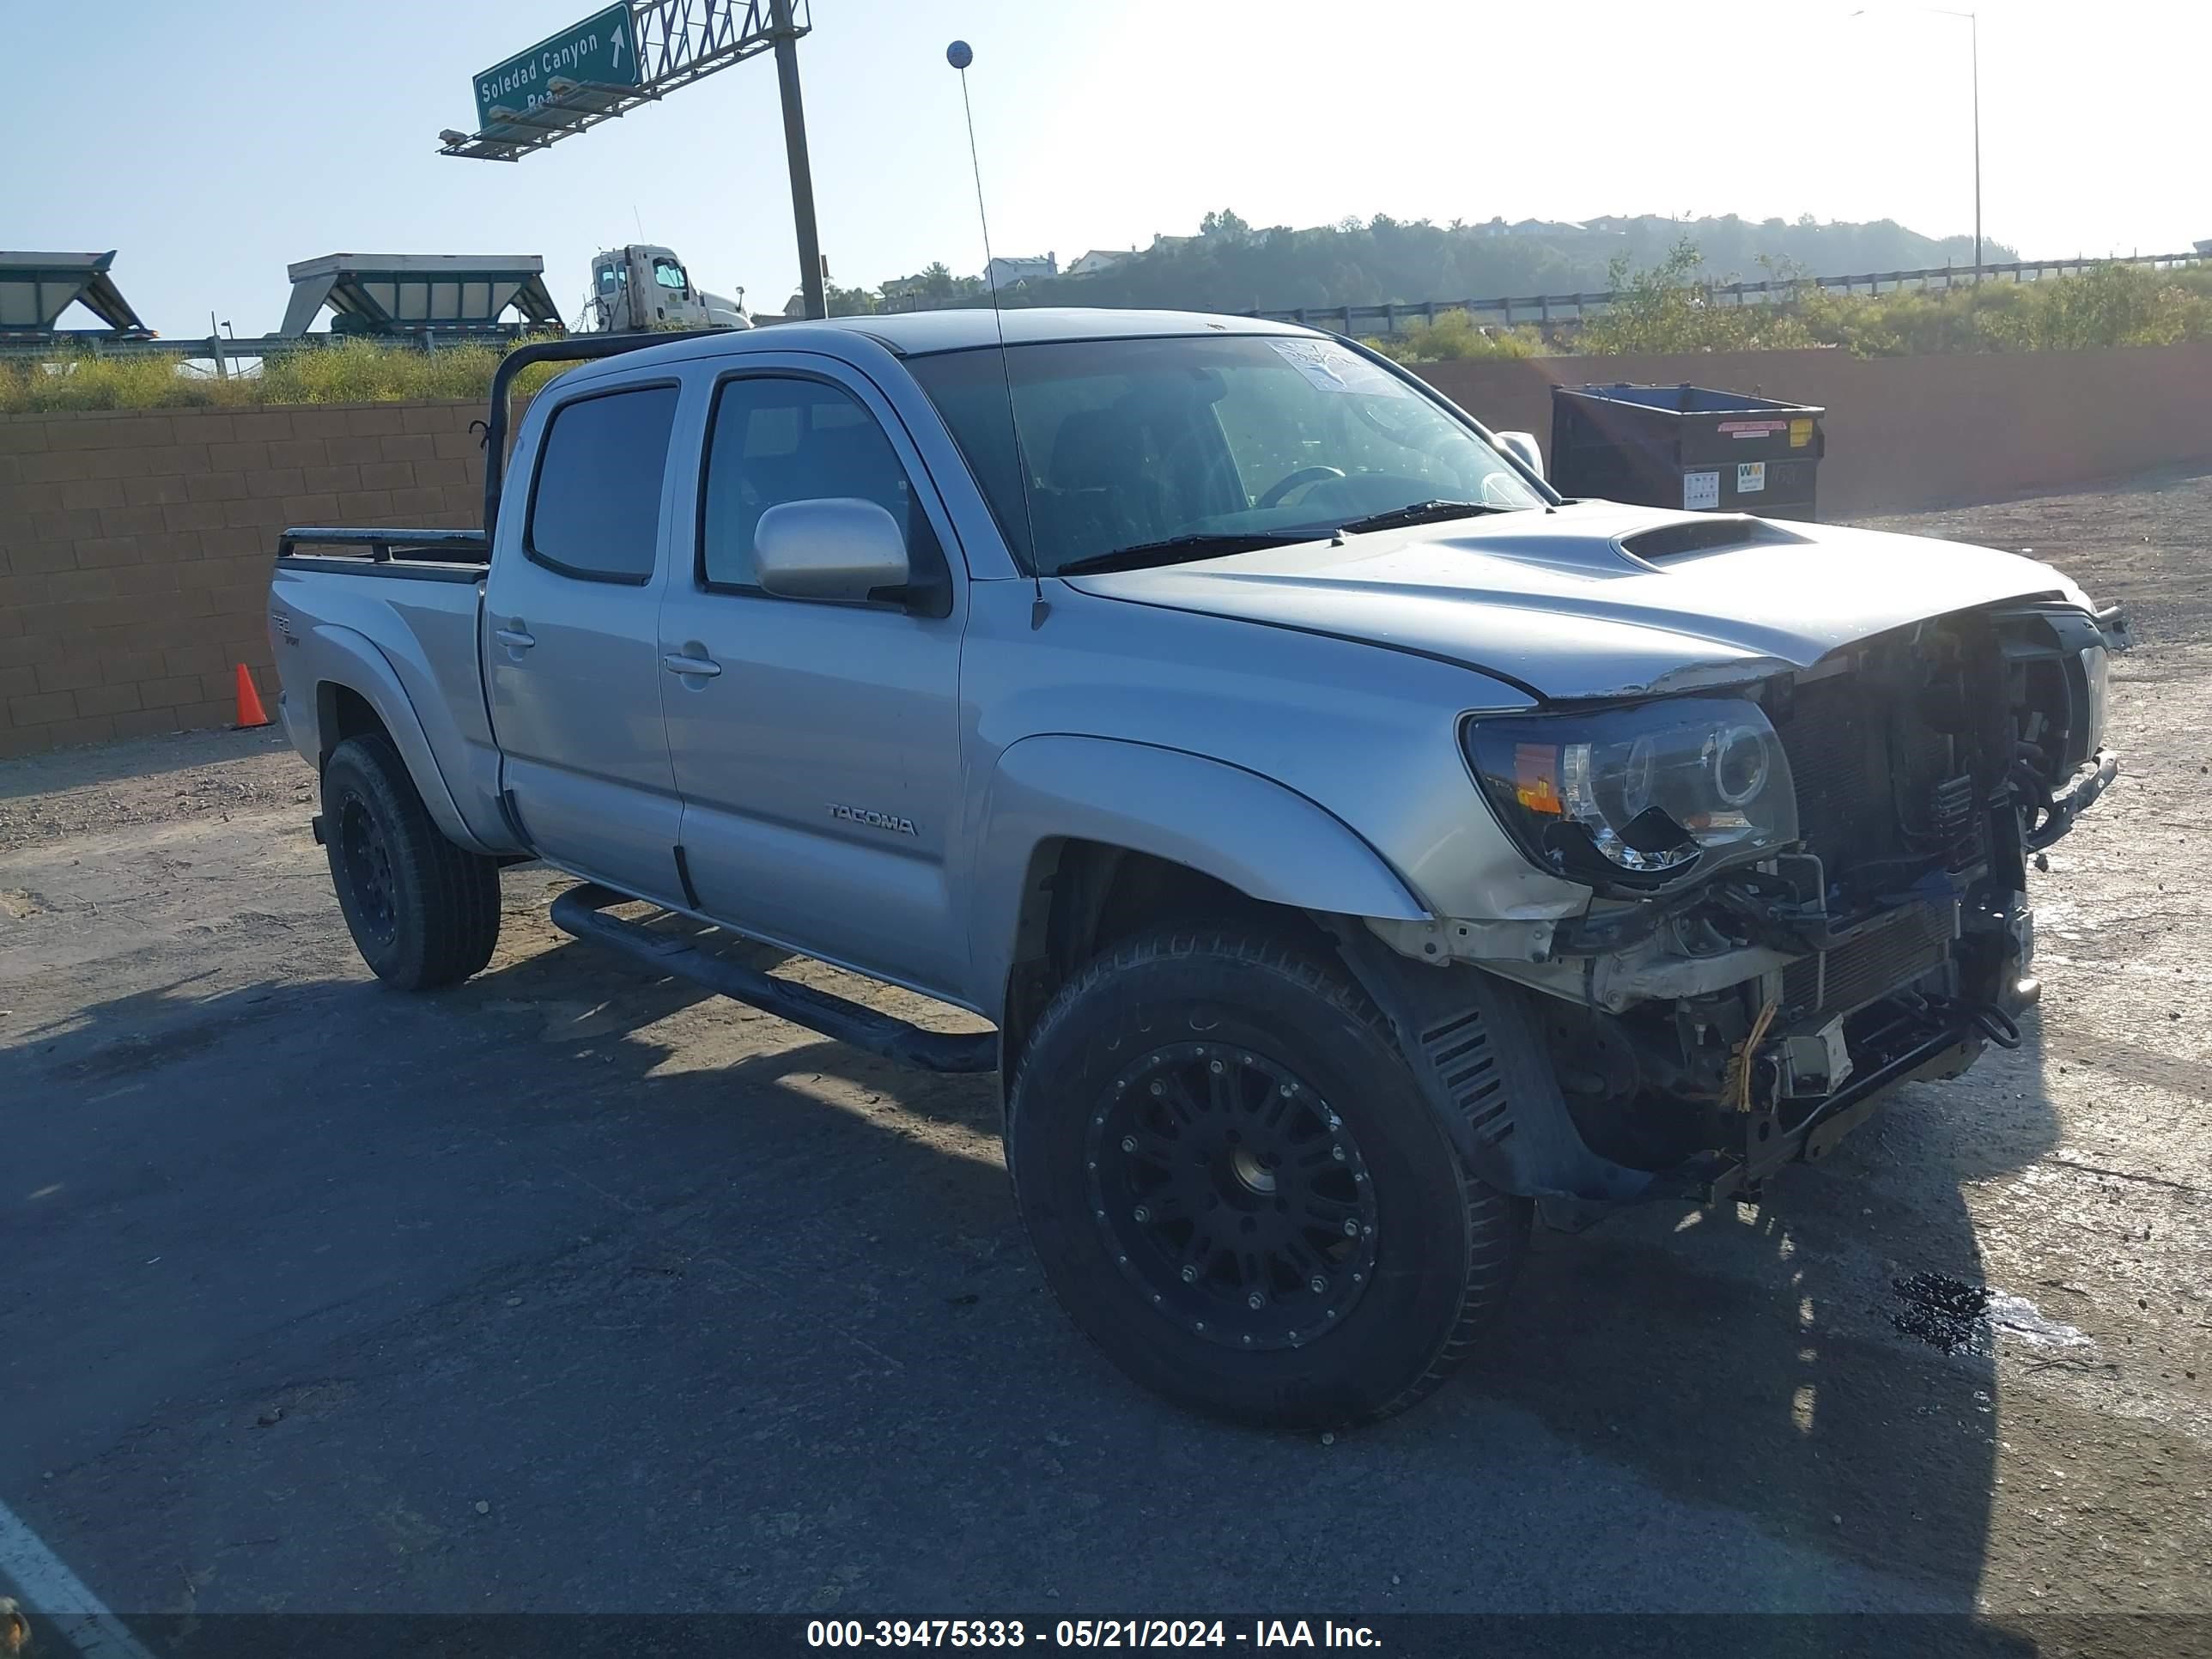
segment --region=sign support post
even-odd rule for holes
[[[805,317],[812,320],[826,318],[827,311],[811,173],[790,0],[771,0],[774,52],[777,66]]]

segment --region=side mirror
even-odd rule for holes
[[[1537,477],[1543,478],[1546,475],[1542,455],[1535,436],[1525,431],[1505,431],[1494,434],[1498,445],[1522,464]]]
[[[791,599],[855,602],[903,598],[909,578],[909,562],[902,531],[888,510],[872,501],[852,498],[823,498],[785,503],[768,508],[758,520],[754,539],[755,564],[760,586],[768,593]]]

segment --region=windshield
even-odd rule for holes
[[[1423,503],[1462,502],[1494,508],[1540,507],[1546,501],[1498,451],[1404,381],[1345,346],[1310,337],[1200,337],[1015,345],[979,349],[912,358],[907,365],[939,408],[982,487],[1003,532],[1025,567],[1046,574],[1120,551],[1192,537],[1185,557],[1209,557],[1206,539],[1328,534],[1342,526]],[[1025,511],[1007,411],[1007,379],[1030,488]]]

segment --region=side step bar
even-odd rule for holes
[[[687,977],[721,994],[842,1042],[896,1061],[938,1073],[982,1073],[997,1069],[998,1033],[946,1034],[933,1032],[820,990],[702,953],[689,940],[653,931],[642,925],[604,914],[607,907],[631,901],[631,896],[596,884],[584,884],[559,896],[550,908],[553,924],[579,939],[612,947],[661,972]]]

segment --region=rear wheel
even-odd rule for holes
[[[1062,988],[1023,1057],[1009,1106],[1008,1158],[1022,1214],[1054,1290],[1073,1318],[1131,1376],[1170,1398],[1214,1413],[1278,1427],[1331,1426],[1386,1417],[1428,1395],[1472,1351],[1484,1318],[1504,1297],[1525,1246],[1529,1208],[1469,1175],[1400,1054],[1385,1020],[1340,970],[1299,943],[1231,929],[1158,934],[1121,945]]]
[[[433,823],[395,747],[380,734],[348,738],[335,749],[323,772],[322,800],[325,846],[334,887],[352,938],[365,961],[381,980],[409,991],[429,989],[465,980],[489,963],[501,927],[497,861],[454,846]]]

